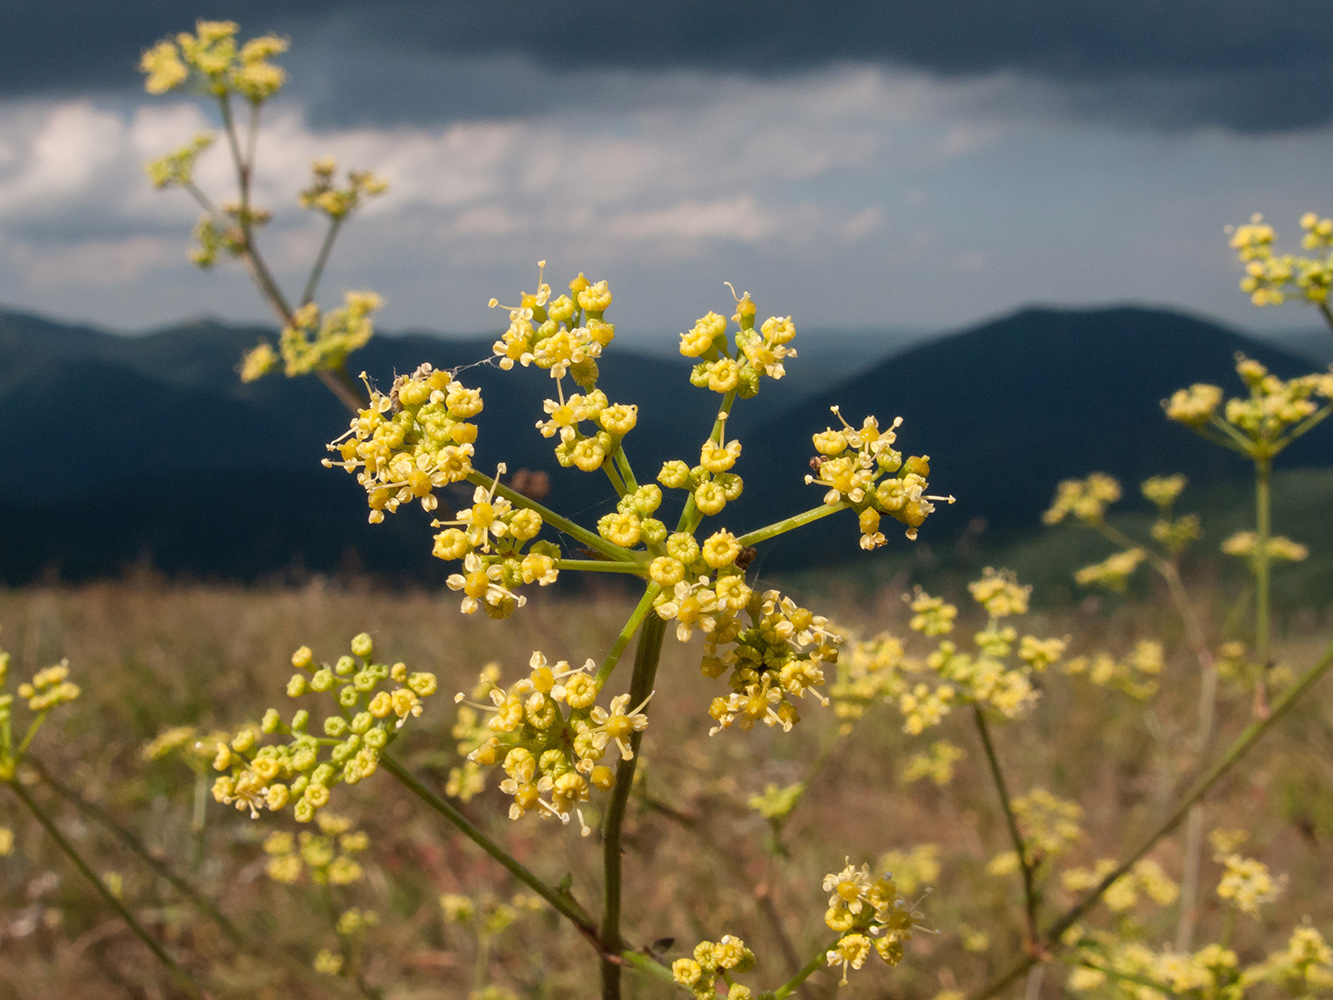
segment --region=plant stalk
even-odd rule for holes
[[[381,754],[380,764],[401,783],[428,806],[439,813],[519,880],[526,885],[574,924],[583,935],[595,944],[597,940],[597,929],[595,921],[569,894],[553,888],[511,855],[449,802],[424,785],[397,760],[388,754]]]
[[[619,956],[624,949],[621,937],[622,853],[622,828],[631,792],[642,736],[642,731],[636,731],[629,736],[633,757],[619,760],[603,827],[604,906],[602,924],[600,928],[602,1000],[620,1000],[622,962],[608,956]],[[657,615],[648,615],[641,628],[630,686],[630,705],[640,705],[652,694],[667,623]]]
[[[1023,881],[1026,922],[1026,941],[1029,952],[1037,953],[1039,940],[1037,902],[1033,867],[1028,858],[1023,839],[1019,830],[1007,788],[981,707],[974,706],[974,720],[988,762],[990,773],[1000,799],[1009,835],[1018,860]]]

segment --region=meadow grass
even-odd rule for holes
[[[313,634],[341,649],[355,620],[385,653],[438,673],[444,691],[468,689],[487,661],[521,667],[532,648],[598,650],[609,647],[633,602],[621,593],[534,599],[524,614],[505,622],[460,618],[452,594],[310,585],[294,590],[170,585],[144,580],[73,588],[32,588],[0,594],[0,623],[19,672],[64,656],[79,664],[85,695],[39,736],[35,754],[59,781],[89,797],[198,888],[264,949],[236,949],[218,928],[100,827],[33,777],[28,787],[103,871],[117,874],[125,898],[188,968],[207,969],[215,996],[323,996],[341,981],[298,974],[332,938],[315,889],[280,885],[264,876],[263,840],[281,821],[261,824],[209,800],[202,855],[191,828],[194,775],[174,759],[145,765],[141,748],[166,725],[190,723],[206,729],[257,716],[288,676],[291,650]],[[627,939],[694,941],[726,929],[745,938],[775,978],[825,936],[819,880],[833,856],[876,862],[889,852],[939,845],[919,909],[933,934],[918,934],[903,965],[862,970],[864,993],[926,998],[979,983],[1022,944],[1017,880],[986,874],[988,861],[1007,847],[1004,822],[964,712],[915,740],[902,733],[900,715],[880,704],[841,742],[832,711],[813,709],[790,735],[765,729],[707,737],[707,691],[698,684],[698,649],[669,642],[658,676],[658,730],[645,756],[625,824]],[[466,996],[491,984],[525,996],[580,997],[596,990],[596,972],[574,930],[550,913],[518,909],[513,925],[480,941],[472,926],[444,920],[438,898],[446,892],[504,904],[521,888],[458,833],[430,820],[393,781],[381,777],[352,790],[336,808],[371,836],[364,880],[348,888],[347,902],[381,914],[365,940],[365,979],[391,996]],[[1042,696],[1022,728],[997,727],[994,739],[1014,790],[1044,787],[1082,804],[1086,836],[1062,865],[1116,856],[1165,810],[1198,762],[1181,753],[1195,693],[1188,656],[1169,658],[1156,699],[1146,703],[1053,673],[1042,678]],[[1248,828],[1247,851],[1290,877],[1284,894],[1257,919],[1241,919],[1231,944],[1244,958],[1260,957],[1306,916],[1324,928],[1330,919],[1333,723],[1326,696],[1301,705],[1207,801],[1208,828]],[[141,947],[40,833],[3,804],[22,848],[1,860],[0,997],[137,995],[163,988],[162,970],[143,965]],[[466,810],[520,859],[554,883],[567,875],[580,898],[594,897],[599,874],[576,829],[549,822],[510,824],[493,782]],[[1140,637],[1169,635],[1174,627],[1159,604],[1038,612],[1028,626],[1071,637],[1070,655],[1089,649],[1127,650]],[[397,755],[438,791],[455,765],[452,706],[432,704]],[[839,601],[841,619],[850,627],[906,633],[907,608],[895,591]],[[746,802],[767,785],[810,785],[782,832],[782,854],[765,850],[765,821]],[[943,737],[968,753],[950,785],[903,781],[904,764],[914,752]],[[1312,661],[1333,630],[1323,614],[1278,639],[1281,663]],[[1224,697],[1220,728],[1228,736],[1245,723],[1249,700],[1239,689]],[[1167,872],[1181,868],[1179,836],[1152,853]],[[632,996],[672,996],[671,986],[633,977]],[[1204,892],[1201,926],[1225,920],[1222,902]],[[819,996],[838,979],[834,969],[808,980],[808,995]],[[1148,925],[1168,937],[1175,917],[1167,908]],[[1215,883],[1216,865],[1205,864],[1204,885]],[[1069,895],[1051,885],[1051,905]]]

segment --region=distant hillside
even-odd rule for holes
[[[0,420],[11,448],[0,483],[0,582],[19,583],[47,573],[71,580],[116,573],[145,562],[170,573],[247,580],[298,570],[358,570],[406,580],[441,580],[448,568],[430,557],[423,512],[405,511],[374,528],[365,523],[364,496],[350,476],[320,467],[325,443],[346,429],[347,415],[315,379],[272,379],[241,385],[234,367],[265,330],[199,321],[137,337],[123,337],[0,311]],[[990,535],[1018,532],[1034,524],[1059,478],[1101,468],[1130,480],[1178,468],[1206,481],[1226,479],[1236,464],[1162,417],[1158,401],[1175,389],[1201,379],[1232,386],[1231,355],[1241,349],[1286,374],[1309,370],[1311,363],[1207,322],[1153,309],[1077,311],[1031,310],[899,353],[833,389],[767,384],[757,403],[736,412],[746,449],[739,468],[748,486],[732,524],[755,524],[817,504],[820,491],[804,485],[810,434],[830,423],[829,404],[838,401],[847,417],[904,415],[903,445],[933,455],[933,487],[961,499],[928,523],[922,540],[943,542],[984,518]],[[552,387],[543,371],[502,372],[483,364],[462,377],[483,391],[477,465],[550,470],[554,505],[589,525],[610,506],[601,477],[556,468],[549,443],[532,428]],[[666,457],[694,457],[717,404],[714,394],[688,387],[686,359],[637,355],[616,344],[604,359],[602,385],[612,399],[640,403],[640,424],[629,441],[641,477],[651,477]],[[448,369],[489,358],[491,338],[462,341],[410,334],[379,337],[352,359],[382,385],[425,360]],[[861,557],[851,520],[834,517],[764,555],[776,566]],[[1330,464],[1333,438],[1323,427],[1293,451],[1287,464]],[[809,356],[835,357],[839,347],[825,336]],[[866,336],[848,349],[865,357]]]
[[[851,423],[875,413],[884,427],[896,415],[905,419],[898,438],[904,451],[932,456],[932,490],[959,498],[953,507],[940,507],[921,537],[948,540],[972,526],[1001,536],[1035,528],[1060,479],[1105,469],[1132,485],[1151,475],[1181,470],[1200,483],[1217,482],[1244,471],[1240,461],[1165,418],[1159,403],[1177,389],[1201,380],[1240,390],[1233,368],[1236,351],[1257,358],[1285,377],[1311,371],[1310,361],[1194,317],[1153,309],[1117,308],[1079,311],[1030,309],[910,350],[782,414],[758,434],[743,458],[748,500],[790,494],[790,485],[808,473],[809,435],[835,421],[828,407],[836,402]],[[772,565],[853,556],[856,548],[856,529],[831,518],[769,554]],[[1292,447],[1281,460],[1284,467],[1333,464],[1333,427],[1322,427]]]

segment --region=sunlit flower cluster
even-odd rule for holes
[[[749,987],[735,981],[732,976],[749,972],[755,967],[755,956],[742,940],[732,935],[724,935],[717,942],[701,941],[693,951],[692,957],[677,959],[672,965],[672,975],[676,982],[690,989],[696,998],[715,997],[718,982],[725,983],[727,1000],[750,1000],[753,994]]]
[[[902,692],[904,683],[899,668],[904,658],[904,648],[900,640],[887,632],[882,632],[870,638],[844,643],[839,653],[836,678],[829,690],[836,718],[840,719],[840,730],[843,735],[850,733],[854,725],[876,702],[896,699]]]
[[[1268,560],[1296,562],[1305,560],[1309,554],[1309,547],[1282,536],[1272,536],[1267,540],[1266,549]],[[1241,531],[1230,536],[1221,543],[1220,548],[1224,554],[1254,560],[1259,553],[1259,542],[1257,533],[1253,531]]]
[[[902,776],[904,783],[911,783],[925,779],[929,780],[937,786],[944,787],[952,781],[956,763],[966,757],[966,752],[960,747],[946,740],[938,740],[933,742],[927,751],[910,755],[903,769]]]
[[[1243,913],[1253,916],[1258,914],[1260,907],[1275,900],[1285,885],[1285,878],[1273,875],[1266,864],[1233,851],[1219,851],[1215,859],[1223,866],[1223,872],[1217,887],[1217,896]]]
[[[756,307],[747,292],[736,301],[736,310],[731,319],[738,327],[734,334],[734,345],[728,335],[728,322],[721,314],[710,312],[696,322],[689,332],[680,334],[680,353],[686,357],[699,359],[692,370],[690,380],[693,385],[722,394],[734,392],[741,398],[751,398],[758,392],[761,376],[779,379],[785,375],[784,359],[797,357],[796,351],[788,346],[797,333],[790,317],[770,317],[764,321],[759,330],[755,331]]]
[[[1126,590],[1129,579],[1148,557],[1147,550],[1136,546],[1112,554],[1100,562],[1081,567],[1074,574],[1075,581],[1082,586],[1101,586],[1113,591],[1122,592]]]
[[[540,270],[537,293],[521,293],[519,306],[508,308],[511,326],[492,347],[502,369],[510,370],[516,361],[525,367],[533,365],[549,371],[558,382],[568,373],[580,387],[589,388],[596,383],[598,375],[597,358],[614,337],[614,326],[604,321],[603,316],[613,298],[606,281],[591,283],[580,273],[569,285],[569,294],[550,299],[551,287],[542,280]],[[490,306],[496,308],[499,300],[491,299]],[[545,261],[540,261],[539,268],[544,269]]]
[[[506,775],[499,788],[512,798],[508,816],[515,821],[530,811],[568,823],[577,815],[583,835],[592,832],[583,820],[580,804],[589,800],[590,790],[609,791],[615,783],[615,771],[604,760],[611,749],[609,763],[633,759],[632,737],[646,728],[648,721],[644,711],[648,699],[631,708],[629,694],[615,695],[606,708],[596,704],[599,691],[592,660],[576,668],[563,661],[550,663],[540,651],[532,654],[529,674],[506,688],[496,686],[494,672],[482,673],[481,688],[488,693],[490,705],[477,702],[462,704],[470,713],[457,734],[467,743],[484,728],[488,733],[468,754],[469,762],[485,767],[500,764]],[[466,703],[466,695],[459,693],[455,702]],[[485,721],[479,725],[477,713],[484,713]]]
[[[389,665],[373,662],[371,638],[363,632],[351,641],[351,655],[344,655],[332,666],[317,664],[307,646],[294,652],[291,663],[297,670],[286,686],[288,697],[299,698],[312,693],[326,693],[337,699],[338,711],[323,720],[321,737],[310,733],[310,711],[301,709],[286,723],[276,709],[268,709],[259,726],[242,726],[229,741],[216,744],[213,768],[223,774],[213,784],[213,798],[257,817],[261,808],[279,811],[291,804],[297,822],[310,822],[329,801],[332,789],[341,783],[355,784],[377,772],[381,752],[395,737],[408,718],[421,715],[424,701],[437,691],[437,678],[429,672],[410,672],[402,662]],[[287,736],[286,742],[265,743],[264,736]]]
[[[1065,935],[1064,942],[1074,948],[1078,964],[1068,980],[1070,988],[1079,992],[1094,991],[1125,1000],[1146,1000],[1164,995],[1196,1000],[1239,1000],[1264,983],[1273,985],[1296,997],[1312,996],[1333,986],[1333,952],[1319,932],[1309,925],[1295,927],[1284,949],[1269,955],[1266,959],[1246,965],[1237,953],[1223,944],[1211,943],[1191,952],[1154,948],[1141,940],[1142,925],[1129,918],[1129,911],[1144,901],[1163,908],[1176,903],[1178,887],[1149,861],[1142,861],[1109,888],[1103,900],[1121,919],[1117,933],[1075,926]],[[1220,855],[1225,867],[1217,893],[1244,912],[1255,913],[1260,903],[1269,901],[1280,885],[1263,866],[1236,855]],[[1065,888],[1080,892],[1093,888],[1115,869],[1115,862],[1101,861],[1093,869],[1074,869],[1064,874]],[[1229,850],[1238,838],[1230,834],[1214,835],[1214,844]]]
[[[498,479],[507,469],[502,463],[491,487],[476,487],[472,505],[459,511],[455,519],[432,521],[433,526],[446,529],[436,534],[433,555],[444,560],[463,560],[463,572],[450,575],[446,581],[449,588],[463,593],[461,611],[470,614],[481,608],[493,618],[506,618],[526,602],[526,598],[514,592],[522,584],[551,585],[558,577],[559,547],[553,542],[533,541],[544,525],[540,514],[529,508],[517,507],[504,497],[497,495]]]
[[[10,653],[0,649],[0,781],[10,781],[14,779],[18,766],[37,731],[51,711],[78,698],[81,692],[78,685],[69,680],[68,660],[39,670],[28,681],[19,683],[11,695],[9,689]],[[16,742],[14,738],[13,713],[16,694],[32,716],[22,737]]]
[[[477,425],[467,422],[483,410],[479,391],[464,387],[448,372],[423,364],[413,374],[396,377],[389,395],[369,388],[369,405],[357,413],[348,432],[329,445],[329,450],[338,452],[342,461],[323,460],[326,466],[337,465],[354,474],[367,492],[371,523],[381,523],[385,511],[394,512],[402,504],[418,498],[427,511],[437,508],[434,489],[466,479],[471,472]]]
[[[809,693],[823,705],[828,701],[818,689],[826,682],[822,664],[836,662],[841,637],[830,628],[828,621],[775,590],[758,593],[745,584],[743,571],[727,571],[728,563],[713,577],[702,575],[677,582],[671,591],[664,591],[655,607],[659,617],[677,622],[677,637],[684,642],[696,628],[704,633],[703,675],[715,679],[727,674],[731,695],[714,697],[708,712],[716,723],[710,735],[735,725],[746,731],[758,721],[788,731],[801,719],[793,699]],[[700,558],[708,564],[736,558],[740,549],[728,532],[720,532],[700,547],[690,535],[673,535],[668,541],[668,552],[678,559],[692,568]]]
[[[139,68],[146,75],[145,88],[150,94],[161,94],[181,87],[193,77],[215,95],[220,96],[236,93],[257,104],[267,100],[280,90],[285,80],[285,72],[269,60],[286,51],[288,44],[286,40],[272,35],[260,36],[238,45],[236,37],[239,28],[234,22],[199,20],[194,34],[183,32],[163,41],[143,53]]]
[[[905,943],[911,939],[916,920],[908,905],[901,897],[891,874],[871,880],[868,864],[857,868],[849,862],[841,872],[828,874],[823,881],[823,889],[830,894],[824,923],[842,937],[825,955],[828,966],[842,966],[842,984],[846,985],[848,969],[860,969],[873,950],[890,966],[896,965],[903,959]]]
[[[369,837],[364,831],[353,831],[351,819],[325,811],[317,815],[318,832],[301,831],[295,837],[288,831],[276,831],[268,836],[262,847],[269,858],[265,870],[269,877],[278,882],[293,884],[306,872],[316,885],[347,885],[360,880],[365,872],[355,858],[369,846]]]
[[[812,436],[817,454],[811,463],[814,473],[806,475],[806,483],[826,487],[824,502],[831,506],[846,503],[857,512],[861,532],[860,547],[870,550],[885,544],[885,537],[880,530],[881,514],[888,514],[907,526],[906,537],[915,540],[918,528],[935,509],[933,501],[953,502],[953,497],[928,496],[929,456],[904,456],[893,447],[902,418],[895,418],[888,429],[881,431],[875,417],[867,416],[859,428],[851,427],[835,405],[832,410],[843,426],[837,430],[829,428]]]
[[[190,186],[193,182],[193,171],[198,158],[214,141],[213,136],[205,133],[197,135],[186,145],[159,158],[149,160],[144,167],[154,188],[161,189],[173,186]]]

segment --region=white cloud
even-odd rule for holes
[[[289,287],[299,288],[322,239],[322,221],[295,206],[312,160],[330,154],[346,167],[371,168],[391,181],[389,194],[368,204],[341,240],[328,271],[327,290],[373,287],[387,295],[386,324],[467,330],[493,323],[484,302],[535,277],[535,260],[549,258],[553,285],[565,267],[615,279],[618,303],[634,300],[665,327],[717,305],[709,296],[725,277],[772,298],[779,312],[814,310],[824,324],[964,322],[1035,299],[1079,301],[1138,298],[1200,308],[1235,297],[1235,279],[1219,228],[1259,208],[1277,221],[1320,207],[1333,130],[1267,139],[1209,133],[1134,134],[1117,125],[1035,114],[1023,88],[1036,86],[1007,73],[961,83],[861,66],[759,81],[691,76],[675,86],[688,100],[607,107],[586,102],[520,118],[336,129],[312,127],[296,104],[276,104],[260,133],[256,199],[277,214],[260,238],[274,270]],[[139,327],[214,308],[233,318],[268,318],[235,267],[200,277],[185,262],[197,207],[182,191],[152,192],[141,165],[212,127],[206,111],[184,100],[147,100],[135,106],[98,106],[85,101],[27,101],[0,107],[0,301]],[[225,143],[218,142],[200,161],[196,178],[220,202],[235,198]]]

